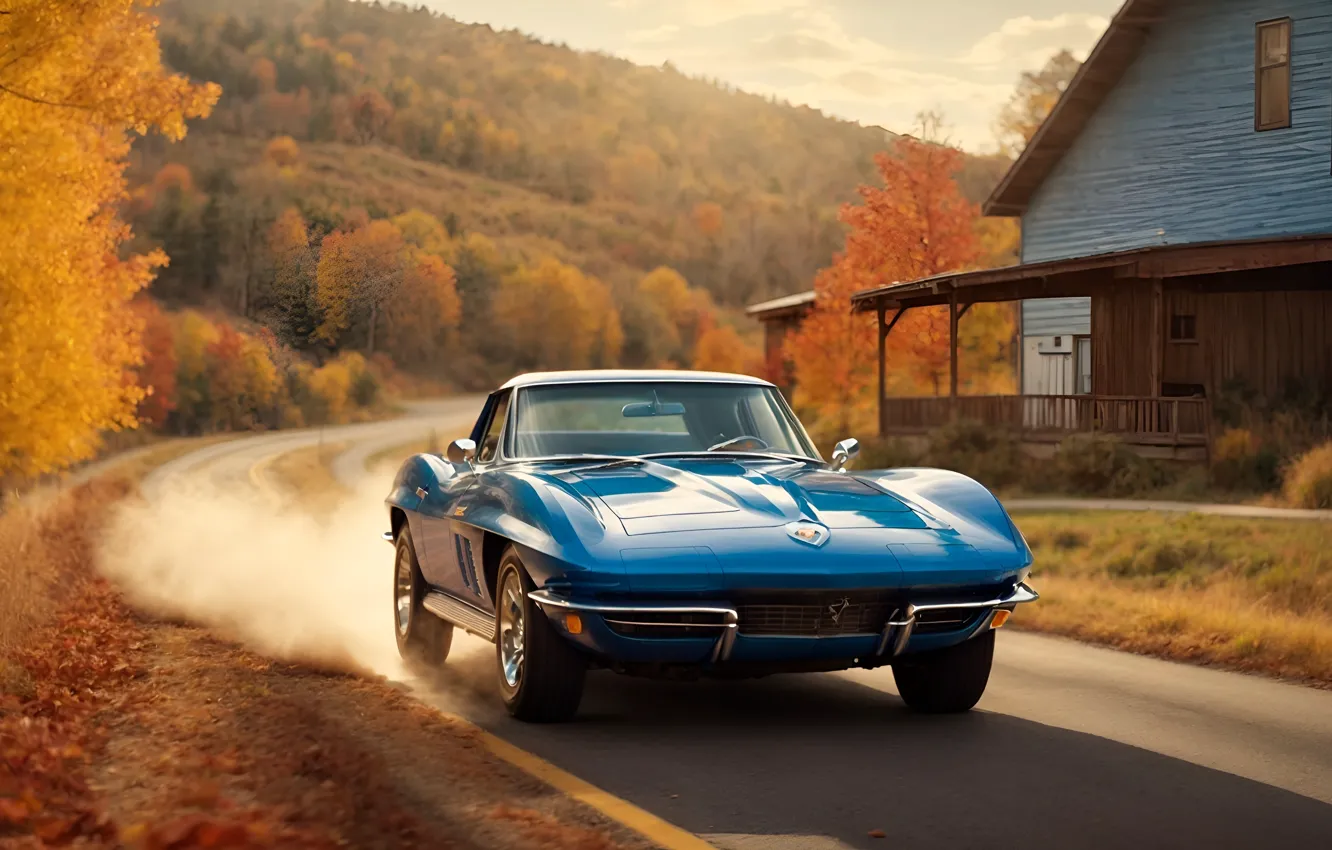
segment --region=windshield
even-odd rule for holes
[[[755,385],[691,382],[629,382],[621,383],[576,383],[523,388],[518,393],[510,447],[515,458],[579,455],[634,456],[652,454],[715,451],[771,453],[818,457],[803,430],[772,387]]]

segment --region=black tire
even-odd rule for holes
[[[899,694],[910,709],[925,713],[954,713],[967,711],[976,705],[986,689],[993,659],[995,632],[991,630],[982,635],[955,646],[905,657],[893,664],[893,671]]]
[[[409,665],[427,669],[436,668],[444,664],[450,651],[453,635],[453,626],[426,610],[422,604],[428,589],[421,572],[408,526],[404,524],[396,539],[394,570],[394,630],[400,655]],[[404,598],[410,602],[405,606],[399,601]]]
[[[582,696],[587,666],[585,659],[566,638],[560,635],[547,616],[528,596],[534,587],[515,549],[511,545],[503,554],[496,581],[496,669],[502,698],[509,713],[516,718],[527,722],[550,723],[569,721],[576,713]],[[506,653],[512,662],[514,646],[522,649],[517,664],[506,670]],[[520,628],[514,616],[519,612],[522,618]]]

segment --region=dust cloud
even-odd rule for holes
[[[147,498],[127,504],[113,519],[102,545],[100,565],[105,575],[120,585],[134,604],[152,614],[207,626],[265,656],[330,671],[379,674],[401,682],[410,678],[396,651],[392,620],[392,548],[379,537],[389,522],[382,502],[390,482],[378,476],[367,476],[338,508],[317,515],[302,509],[296,498],[274,501],[245,486],[225,489],[195,481],[172,482]],[[455,655],[485,647],[478,641],[455,641]]]

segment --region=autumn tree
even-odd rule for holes
[[[495,298],[493,312],[497,330],[505,336],[515,362],[521,369],[571,369],[611,366],[617,361],[623,341],[623,332],[610,290],[604,283],[552,258],[547,258],[534,267],[522,266],[505,277]]]
[[[300,211],[290,206],[281,213],[270,227],[267,234],[267,247],[270,265],[273,270],[272,291],[277,312],[276,323],[281,339],[298,348],[308,347],[319,326],[315,287],[316,273],[316,261],[310,247],[308,229]]]
[[[200,86],[162,69],[154,18],[135,0],[82,0],[75,14],[67,0],[11,0],[0,15],[0,188],[0,229],[6,242],[0,257],[0,472],[28,475],[56,469],[93,454],[104,429],[132,427],[143,390],[126,376],[142,359],[140,327],[128,305],[166,259],[161,253],[121,256],[128,231],[115,212],[125,194],[123,171],[130,134],[156,129],[171,140],[184,136],[186,119],[207,114],[220,94],[215,85]]]
[[[705,291],[694,288],[674,269],[662,266],[643,276],[636,285],[625,311],[625,324],[633,339],[628,354],[633,361],[650,366],[681,365],[689,362],[698,334],[705,323],[711,320],[713,306]]]
[[[177,366],[174,331],[170,319],[155,302],[147,298],[141,298],[135,301],[135,309],[143,328],[142,340],[144,351],[143,361],[137,370],[137,382],[145,394],[139,403],[137,414],[140,421],[159,429],[165,426],[169,416],[176,407]]]
[[[844,207],[840,216],[849,229],[844,250],[816,279],[816,302],[813,311],[787,343],[787,356],[794,362],[798,403],[812,407],[823,419],[845,431],[866,422],[877,377],[875,325],[874,317],[850,312],[852,294],[895,282],[916,280],[968,267],[977,259],[975,224],[979,209],[961,196],[954,178],[963,158],[961,152],[944,144],[903,136],[895,140],[890,151],[874,157],[882,186],[861,186],[861,203]],[[905,314],[889,338],[890,358],[895,376],[937,391],[940,361],[947,363],[947,320],[940,336],[938,310],[917,308]],[[922,116],[922,136],[930,137],[939,125],[936,116]]]
[[[397,295],[385,306],[387,332],[384,348],[399,365],[434,363],[448,341],[444,338],[458,327],[461,316],[461,303],[457,293],[454,271],[437,255],[416,251],[408,261],[402,283]]]
[[[735,328],[726,324],[710,324],[699,336],[693,352],[693,368],[700,370],[751,375],[758,375],[764,368],[762,353],[759,349],[742,338]]]
[[[1050,113],[1082,64],[1065,48],[1050,58],[1040,70],[1024,72],[1021,76],[1015,91],[999,114],[995,130],[1002,151],[1011,156],[1019,155]]]
[[[388,220],[376,220],[356,230],[331,232],[322,241],[316,276],[316,300],[324,316],[316,335],[330,344],[337,345],[343,333],[351,329],[354,323],[364,323],[367,352],[373,354],[376,349],[376,337],[380,314],[385,304],[394,296],[403,280],[405,245],[401,231]]]

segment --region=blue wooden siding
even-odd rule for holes
[[[1052,298],[1027,300],[1022,303],[1022,336],[1027,337],[1043,337],[1061,335],[1090,335],[1090,300],[1086,298]]]
[[[1332,0],[1182,0],[1168,5],[1165,19],[1157,23],[1138,58],[1034,197],[1024,220],[1023,260],[1030,263],[1148,246],[1332,232]],[[1259,133],[1254,130],[1254,43],[1256,22],[1283,17],[1293,18],[1293,128]]]

